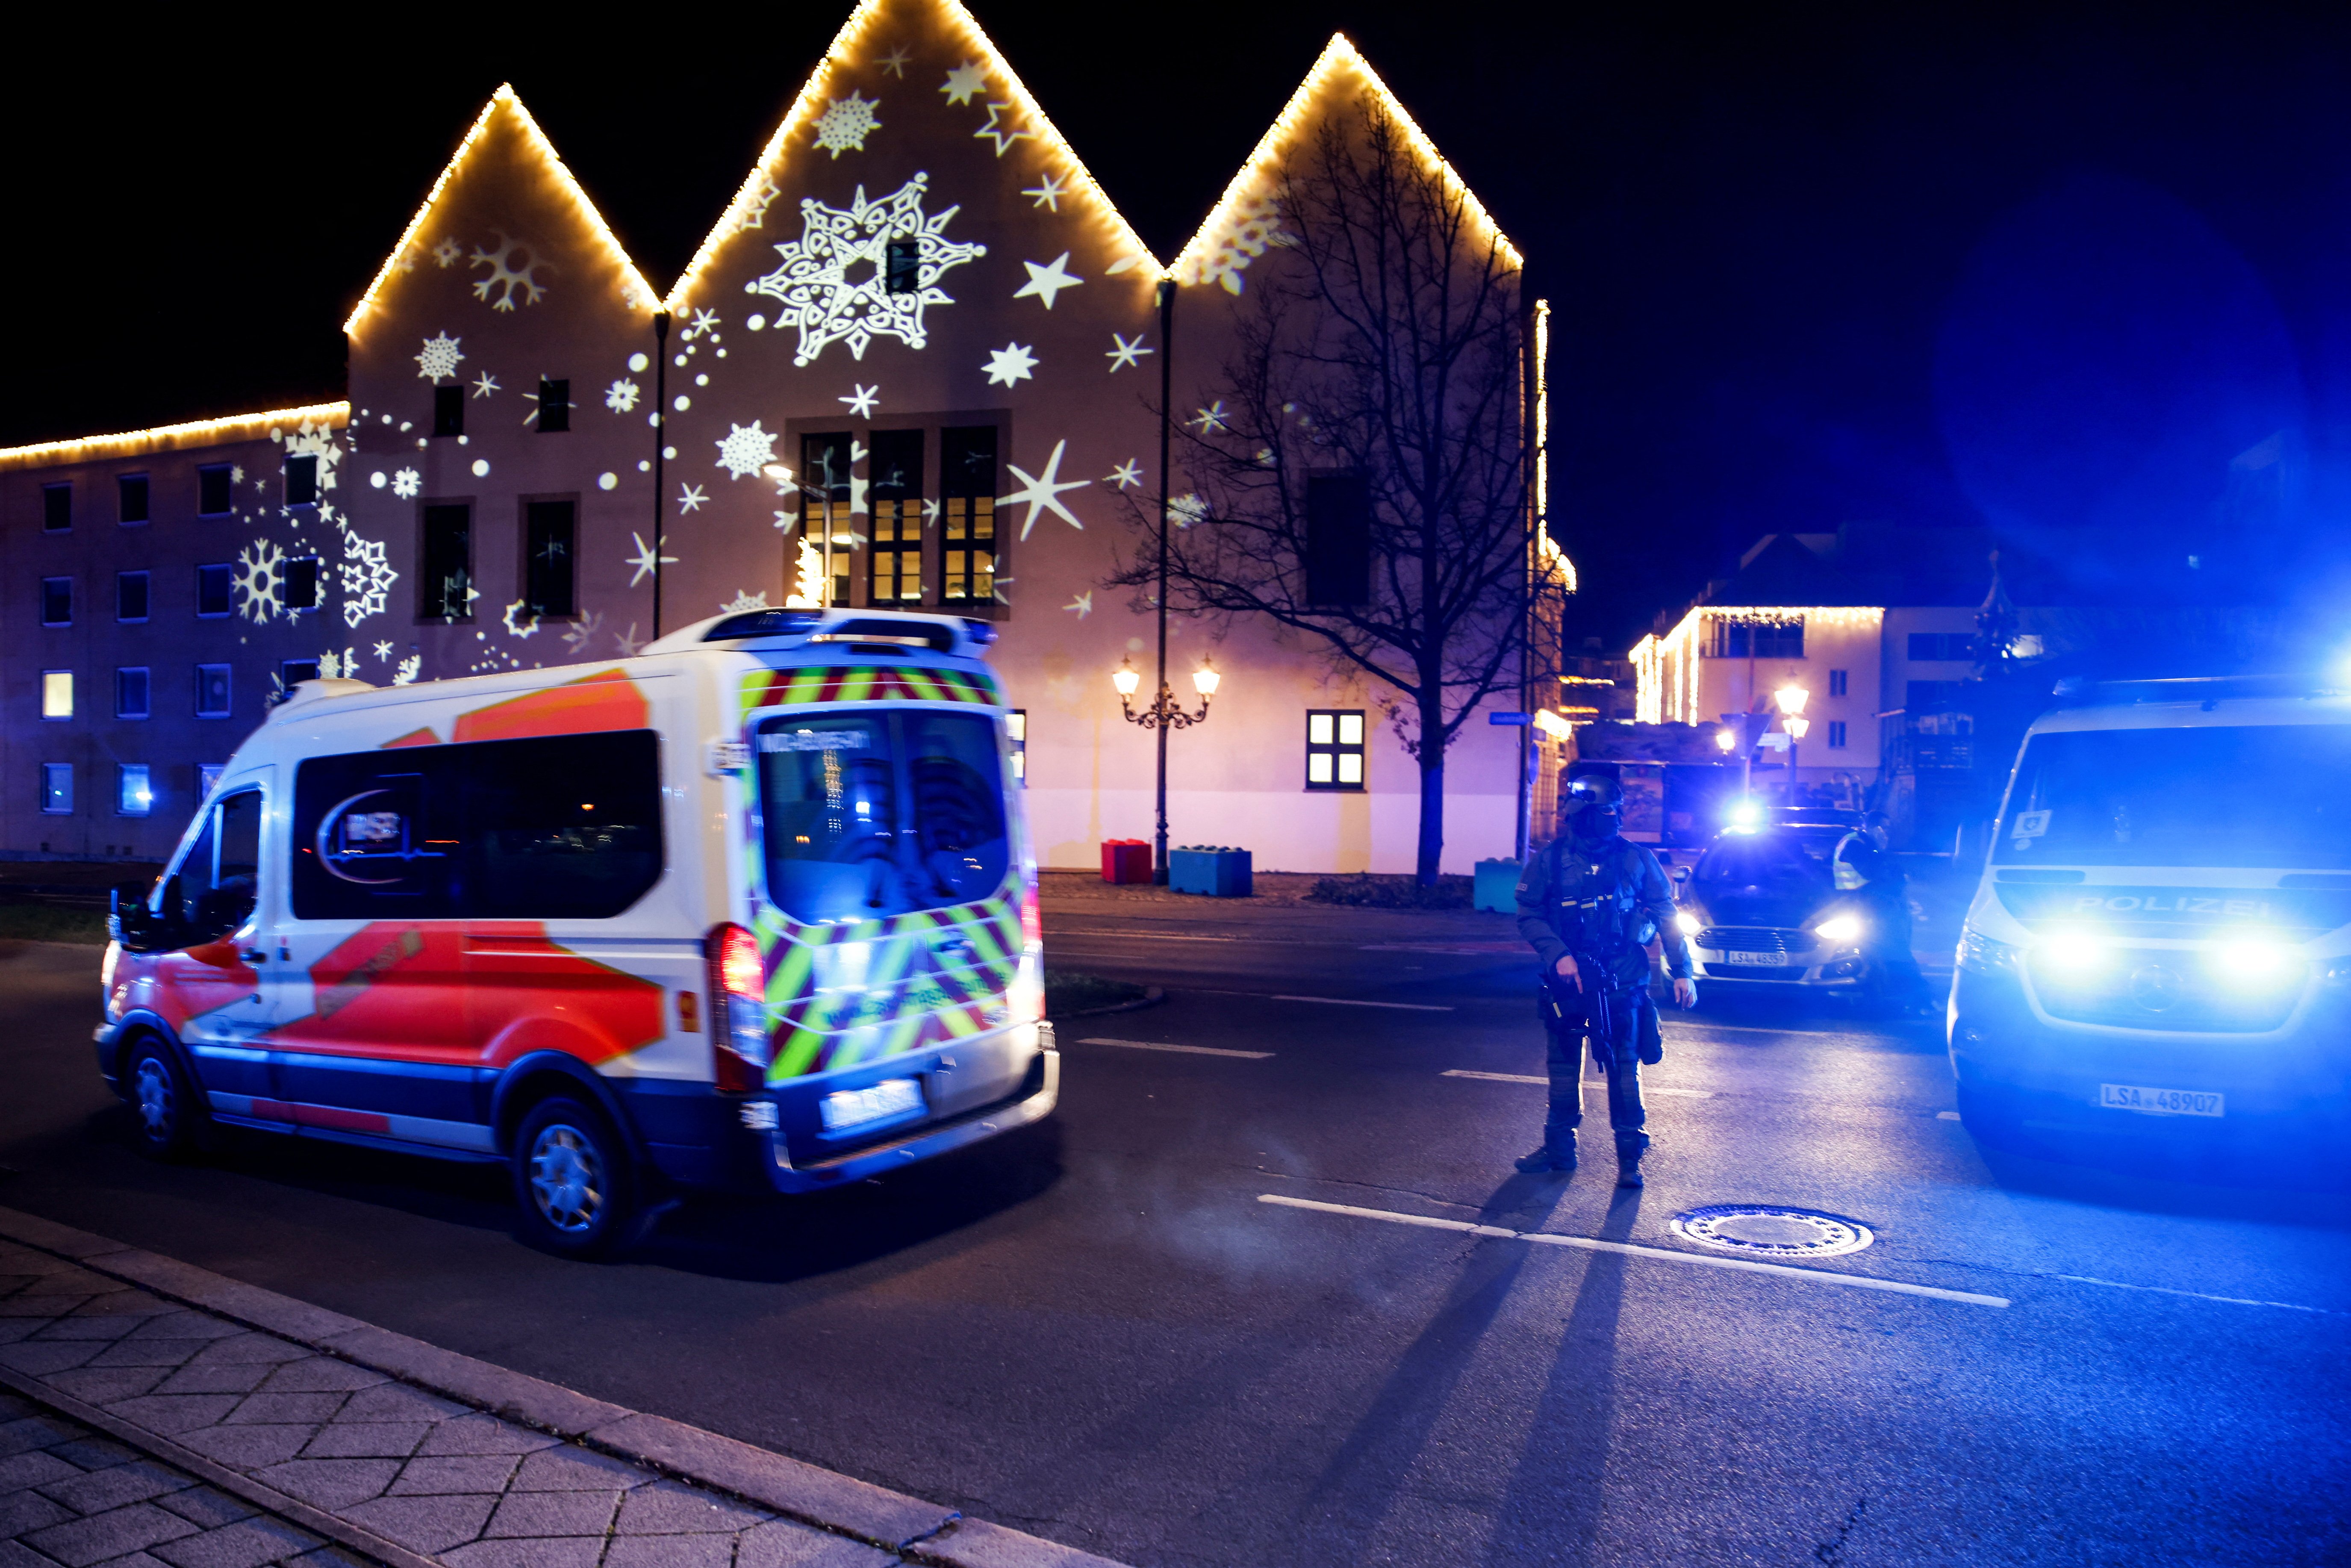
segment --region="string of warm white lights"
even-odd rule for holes
[[[1635,718],[1641,723],[1679,722],[1697,723],[1713,716],[1701,714],[1699,642],[1709,628],[1719,624],[1799,625],[1840,630],[1882,627],[1884,607],[1700,606],[1692,608],[1668,633],[1645,635],[1630,652],[1636,676]]]
[[[287,429],[299,429],[304,423],[340,428],[347,424],[350,406],[346,401],[218,417],[129,432],[93,435],[0,450],[0,467],[12,468],[57,465],[78,461],[93,461],[191,446],[205,446],[242,439],[262,439]]]

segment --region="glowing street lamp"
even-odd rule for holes
[[[1220,684],[1221,674],[1206,662],[1191,676],[1201,704],[1196,712],[1185,713],[1169,686],[1162,683],[1150,706],[1138,713],[1129,701],[1140,688],[1141,674],[1132,667],[1131,660],[1123,660],[1121,666],[1111,676],[1121,697],[1123,713],[1128,721],[1151,730],[1184,728],[1205,721],[1211,702]]]
[[[1774,700],[1781,715],[1782,727],[1789,737],[1788,760],[1788,804],[1794,805],[1797,782],[1798,744],[1809,728],[1809,721],[1802,716],[1809,697],[1809,690],[1792,680],[1774,693]]]
[[[1809,689],[1792,682],[1774,692],[1774,700],[1782,716],[1794,716],[1802,715],[1809,698]]]

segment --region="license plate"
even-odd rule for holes
[[[1729,966],[1751,967],[1785,967],[1789,956],[1783,952],[1772,951],[1769,952],[1727,952],[1721,961]]]
[[[2224,1096],[2221,1092],[2183,1091],[2151,1087],[2101,1083],[2098,1104],[2105,1108],[2157,1115],[2183,1115],[2219,1118],[2224,1115]]]
[[[837,1134],[919,1111],[924,1103],[919,1082],[911,1078],[883,1080],[864,1088],[838,1091],[825,1095],[820,1103],[820,1118],[827,1134]]]

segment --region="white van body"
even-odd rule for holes
[[[1058,1059],[1044,1023],[1035,870],[997,685],[979,654],[991,629],[949,617],[840,611],[754,612],[700,622],[621,661],[376,689],[357,682],[306,682],[238,748],[151,896],[124,909],[107,961],[99,1069],[135,1106],[157,1151],[201,1120],[456,1158],[515,1160],[518,1191],[613,1199],[661,1186],[816,1189],[936,1155],[1045,1116],[1058,1098]],[[535,1104],[553,1095],[578,1108],[570,1130],[535,1153],[516,1143]]]

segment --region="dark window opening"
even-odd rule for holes
[[[576,510],[573,501],[529,501],[525,507],[524,597],[528,612],[535,618],[568,618],[575,613]]]
[[[285,463],[285,504],[288,506],[312,506],[318,503],[319,490],[319,459],[314,453],[289,456]]]
[[[72,519],[72,486],[68,483],[47,485],[43,486],[44,522],[44,531],[57,532],[69,530]]]
[[[45,814],[71,814],[74,809],[72,764],[46,763],[41,765],[41,812]],[[48,848],[45,842],[42,847],[45,852]]]
[[[231,665],[225,664],[204,664],[196,665],[196,717],[225,717],[231,715]]]
[[[1966,632],[1910,632],[1907,640],[1907,655],[1909,660],[1919,662],[1967,662],[1972,659],[1972,634]]]
[[[1829,695],[1833,697],[1843,697],[1848,695],[1848,672],[1844,670],[1832,670],[1829,674]]]
[[[1311,790],[1362,790],[1365,788],[1364,759],[1365,727],[1364,710],[1309,710],[1307,715],[1306,787]]]
[[[924,540],[923,499],[923,436],[920,431],[886,431],[874,434],[870,458],[872,529],[868,602],[872,606],[920,605],[924,596],[922,560]]]
[[[887,241],[884,274],[885,291],[892,294],[915,293],[920,288],[919,264],[919,242],[912,238],[899,238]]]
[[[228,514],[233,508],[233,477],[230,465],[202,466],[198,471],[199,494],[197,509],[200,516],[212,517]]]
[[[289,559],[284,565],[284,592],[286,607],[289,612],[312,612],[321,608],[322,584],[319,559],[313,557]]]
[[[318,659],[285,660],[280,666],[280,689],[278,700],[289,695],[299,683],[321,679],[320,663]]]
[[[72,580],[68,577],[41,579],[39,599],[41,623],[49,626],[63,626],[72,624]]]
[[[434,403],[432,435],[435,437],[452,437],[465,434],[465,388],[461,385],[448,386],[436,386],[433,389]]]
[[[828,580],[823,590],[827,604],[851,604],[852,571],[857,537],[851,509],[852,439],[844,434],[806,436],[803,441],[802,525],[808,538],[823,555]]]
[[[150,671],[145,667],[122,667],[116,670],[115,716],[125,719],[144,719],[150,716]]]
[[[1310,476],[1307,484],[1304,574],[1307,603],[1319,606],[1358,606],[1370,602],[1372,573],[1371,505],[1367,480],[1360,475],[1319,475]]]
[[[568,431],[570,408],[568,379],[541,378],[538,393],[537,429],[543,434]]]
[[[1842,720],[1832,720],[1827,723],[1827,744],[1830,748],[1844,748],[1847,745],[1847,723]]]
[[[419,615],[423,620],[470,621],[473,589],[469,506],[463,504],[433,504],[423,508]]]
[[[119,522],[126,525],[145,523],[150,520],[149,481],[146,475],[118,476]]]
[[[197,566],[197,615],[201,618],[218,618],[230,615],[232,604],[233,566],[227,563]]]
[[[148,620],[150,573],[142,570],[117,573],[117,620],[125,622],[142,622]]]
[[[1800,620],[1771,622],[1737,621],[1717,621],[1712,623],[1708,656],[1722,658],[1793,659],[1803,658],[1803,622]]]
[[[1911,716],[1945,711],[1960,700],[1965,683],[1956,681],[1931,681],[1911,680],[1906,685],[1906,709]]]
[[[998,566],[995,489],[998,484],[998,432],[993,426],[949,428],[941,432],[942,602],[951,604],[993,603]]]

